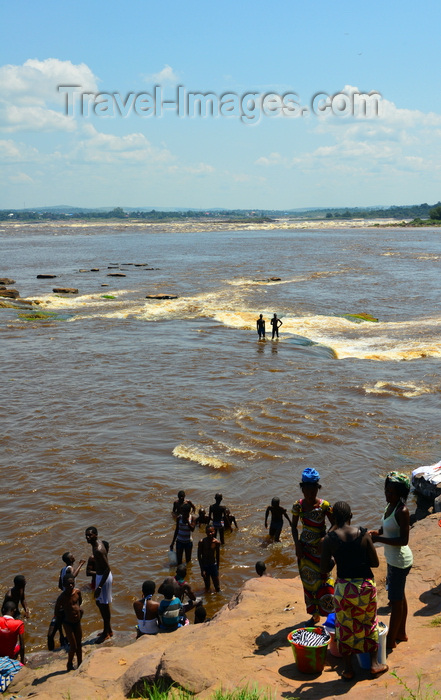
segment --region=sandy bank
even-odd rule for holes
[[[27,668],[20,672],[8,690],[10,694],[42,700],[69,698],[73,700],[122,700],[139,679],[168,678],[205,698],[217,687],[231,688],[256,683],[263,688],[268,686],[277,697],[313,699],[338,697],[343,694],[350,700],[367,700],[400,696],[401,685],[389,672],[374,681],[368,672],[360,669],[355,683],[344,683],[340,678],[342,661],[329,655],[323,673],[318,676],[307,676],[298,672],[286,637],[289,631],[306,621],[300,579],[249,579],[232,600],[208,624],[188,626],[168,635],[145,637],[122,648],[109,645],[98,648],[87,647],[85,660],[79,670],[69,673],[65,671],[65,657],[35,670]],[[433,683],[433,689],[440,689],[441,626],[434,624],[441,612],[441,597],[431,590],[441,583],[439,553],[441,529],[438,525],[439,515],[432,515],[413,526],[410,543],[416,560],[408,579],[407,594],[409,603],[408,642],[400,644],[388,657],[389,667],[414,690],[417,686],[417,674],[421,674],[423,684]],[[379,617],[387,623],[387,594],[384,587],[385,561],[380,548],[381,565],[376,577],[379,590]]]

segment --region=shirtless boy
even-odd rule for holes
[[[96,527],[88,527],[85,533],[86,540],[91,545],[95,563],[96,577],[96,587],[94,593],[96,603],[100,611],[103,622],[103,631],[96,640],[97,645],[114,635],[111,626],[111,619],[110,604],[112,601],[112,582],[113,578],[110,569],[108,561],[106,548],[102,540],[98,539],[98,532]]]
[[[63,614],[63,626],[69,645],[67,668],[68,671],[73,670],[73,661],[75,654],[77,658],[77,668],[82,664],[82,637],[81,618],[83,612],[81,608],[82,599],[81,592],[78,588],[75,588],[75,579],[72,574],[67,574],[62,581],[63,591],[59,596],[55,604],[54,615],[56,617]]]
[[[278,318],[276,313],[274,313],[272,318],[270,322],[272,327],[272,340],[275,337],[279,338],[279,329],[283,324],[283,322]]]
[[[280,506],[280,498],[274,497],[271,502],[271,505],[267,507],[265,515],[265,528],[268,528],[268,517],[271,513],[271,519],[269,529],[269,536],[274,539],[275,542],[279,542],[281,533],[283,526],[283,518],[285,517],[291,527],[291,521],[285,508]]]
[[[172,514],[177,517],[181,514],[181,510],[183,505],[189,505],[192,513],[195,513],[196,509],[194,505],[190,500],[185,498],[186,493],[182,490],[180,490],[177,495],[177,500],[174,501],[173,505]]]
[[[210,505],[209,512],[209,517],[215,530],[215,534],[219,533],[220,544],[224,544],[224,532],[225,526],[226,508],[220,504],[223,498],[222,494],[216,492],[215,497],[215,504]]]
[[[200,565],[201,573],[207,593],[210,589],[210,579],[212,580],[216,592],[220,592],[219,577],[220,543],[215,537],[216,531],[214,527],[209,525],[206,529],[207,536],[198,542],[198,560]]]

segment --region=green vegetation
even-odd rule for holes
[[[436,617],[432,619],[429,624],[432,627],[441,627],[441,617]]]
[[[356,323],[359,323],[364,321],[369,322],[378,322],[378,318],[376,318],[366,313],[361,313],[357,314],[344,314],[343,317],[347,319]]]
[[[435,220],[441,220],[441,206],[436,206],[430,210],[429,213],[430,219]]]
[[[390,674],[395,677],[406,692],[404,695],[400,695],[400,700],[435,700],[441,697],[441,692],[437,690],[432,689],[432,684],[426,684],[423,688],[422,683],[422,678],[421,673],[417,675],[418,680],[416,689],[410,688],[405,681],[402,680],[394,670]]]
[[[28,313],[24,314],[20,313],[18,314],[19,318],[27,321],[42,320],[50,321],[57,320],[64,320],[56,312],[44,311],[41,310],[37,311],[32,311]]]
[[[21,221],[25,222],[44,221],[54,221],[85,220],[90,221],[113,220],[166,221],[184,221],[189,219],[214,220],[220,220],[226,223],[260,223],[269,222],[274,220],[266,214],[245,210],[227,210],[197,211],[191,210],[185,211],[129,210],[125,211],[122,207],[117,207],[111,210],[75,210],[71,212],[47,210],[38,210],[34,211],[24,210],[0,210],[0,221]]]
[[[151,685],[144,681],[143,685],[132,693],[129,697],[134,698],[143,698],[147,700],[191,700],[193,694],[189,691],[173,684],[168,686],[164,681]],[[209,700],[273,700],[273,694],[268,690],[263,692],[256,687],[245,686],[232,691],[227,691],[219,690],[213,693]],[[293,696],[290,700],[296,700]]]
[[[354,218],[371,219],[394,219],[403,223],[398,225],[408,225],[402,219],[412,220],[411,225],[434,225],[441,221],[441,200],[432,206],[427,203],[404,206],[353,208],[346,207],[327,209],[323,208],[279,210],[221,209],[199,210],[170,210],[164,211],[152,209],[113,207],[115,208],[85,209],[63,206],[21,210],[0,210],[0,221],[21,221],[25,222],[82,220],[93,221],[111,220],[115,221],[147,221],[151,222],[168,221],[185,221],[190,219],[214,221],[228,223],[265,223],[281,217],[296,220],[349,220]]]

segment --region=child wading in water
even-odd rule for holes
[[[320,475],[315,469],[307,467],[303,472],[300,486],[304,497],[294,503],[292,510],[292,533],[295,545],[300,576],[302,581],[307,612],[312,615],[313,623],[318,625],[321,616],[326,616],[333,611],[333,579],[327,574],[322,574],[320,570],[321,547],[326,531],[326,517],[333,524],[332,508],[328,502],[318,498],[318,490],[322,487],[319,483]],[[299,538],[297,527],[300,518],[303,528]]]
[[[283,526],[283,517],[285,517],[290,525],[292,525],[291,521],[287,513],[286,509],[280,506],[280,500],[278,497],[274,497],[271,502],[271,505],[267,507],[265,515],[265,528],[268,528],[268,518],[271,513],[271,519],[269,529],[269,536],[274,539],[275,542],[279,542],[281,533]]]
[[[73,670],[73,659],[76,653],[78,668],[82,662],[82,637],[81,618],[83,612],[81,608],[82,599],[81,592],[78,588],[75,588],[75,578],[71,575],[67,575],[63,580],[64,591],[60,595],[55,603],[54,617],[63,614],[63,626],[69,645],[67,669],[69,671]]]
[[[405,594],[405,585],[407,576],[413,564],[413,557],[411,549],[408,545],[410,525],[410,517],[406,502],[410,489],[410,480],[406,475],[393,470],[387,476],[385,482],[385,497],[388,504],[383,516],[381,529],[370,531],[373,542],[383,543],[387,566],[387,576],[388,594],[391,607],[391,613],[386,643],[387,649],[392,649],[396,647],[396,643],[407,641],[406,627],[407,613],[407,602]]]

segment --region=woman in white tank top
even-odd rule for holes
[[[391,613],[386,643],[388,650],[396,647],[397,642],[405,642],[408,638],[406,633],[407,603],[405,592],[406,578],[413,564],[413,557],[411,549],[408,545],[410,525],[410,517],[406,502],[410,489],[410,479],[404,474],[394,471],[388,474],[385,481],[385,497],[388,504],[383,516],[381,529],[370,532],[373,541],[384,544],[384,552],[387,563],[387,582]]]

